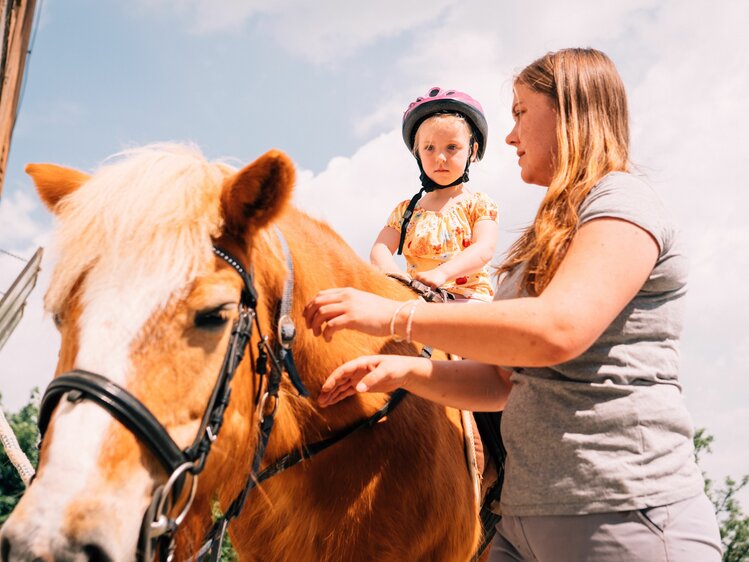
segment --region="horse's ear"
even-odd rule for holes
[[[295,178],[294,165],[288,156],[278,150],[271,150],[229,178],[224,186],[221,198],[222,211],[228,233],[241,239],[272,221],[286,205],[290,197]]]
[[[77,170],[52,164],[40,163],[29,163],[25,168],[26,173],[30,175],[42,200],[49,210],[54,212],[60,200],[76,190],[91,177]]]

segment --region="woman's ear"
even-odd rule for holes
[[[472,152],[471,161],[474,162],[477,160],[477,157],[479,145],[478,142],[474,141],[472,149]]]

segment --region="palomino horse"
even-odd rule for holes
[[[300,328],[292,347],[300,381],[293,381],[278,364],[291,365],[280,340],[304,306],[321,288],[347,285],[405,300],[411,292],[365,265],[330,228],[288,205],[295,177],[292,163],[281,152],[271,151],[238,172],[222,163],[209,163],[192,147],[160,144],[124,153],[91,175],[46,163],[27,166],[45,204],[57,215],[59,258],[44,302],[62,333],[57,375],[47,392],[39,421],[44,433],[37,476],[2,530],[2,561],[52,560],[126,562],[158,556],[163,560],[170,545],[175,560],[194,559],[219,505],[222,511],[250,485],[253,454],[262,458],[259,469],[370,418],[372,422],[309,459],[261,483],[248,494],[243,508],[228,530],[240,559],[270,561],[469,560],[480,538],[478,511],[466,464],[459,413],[407,394],[395,409],[371,418],[388,401],[388,395],[361,395],[321,410],[314,401],[325,378],[339,364],[358,355],[382,352],[416,353],[415,346],[351,332],[338,333],[329,344]],[[229,408],[221,409],[222,391],[233,375]],[[276,421],[264,451],[262,422]],[[272,374],[283,374],[277,399],[272,398]],[[188,452],[192,461],[179,464]]]

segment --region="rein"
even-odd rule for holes
[[[71,370],[54,379],[47,388],[41,401],[38,426],[43,439],[54,411],[65,394],[68,402],[77,403],[85,399],[94,402],[126,427],[157,459],[168,476],[166,483],[158,487],[144,516],[138,543],[137,560],[151,562],[158,551],[160,562],[174,561],[175,533],[189,511],[197,489],[198,476],[204,468],[208,454],[220,431],[231,394],[230,383],[250,341],[254,324],[258,332],[258,355],[253,373],[261,378],[254,406],[259,419],[260,437],[253,456],[252,468],[243,489],[209,531],[197,556],[197,560],[210,553],[210,561],[218,561],[228,523],[241,512],[249,492],[259,483],[315,455],[362,428],[371,427],[391,412],[407,393],[402,390],[395,391],[388,402],[374,414],[326,439],[310,444],[306,444],[259,471],[274,423],[282,377],[285,372],[300,396],[309,396],[294,364],[291,348],[295,335],[295,326],[290,316],[293,287],[293,264],[287,244],[280,231],[276,229],[285,256],[289,274],[286,280],[277,320],[277,346],[275,350],[261,329],[256,312],[258,302],[252,268],[248,272],[234,256],[222,249],[214,246],[213,253],[231,266],[243,280],[238,319],[234,323],[222,366],[195,439],[188,448],[181,450],[164,427],[144,404],[123,387],[99,374],[77,369]],[[175,518],[170,515],[177,505],[189,477],[190,483],[189,495],[182,503]],[[267,379],[262,395],[263,378]]]

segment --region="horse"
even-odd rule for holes
[[[163,143],[129,150],[110,158],[92,174],[52,164],[28,164],[27,169],[44,204],[58,219],[54,240],[59,255],[44,302],[61,334],[58,366],[39,413],[43,436],[37,475],[2,529],[0,540],[2,562],[45,560],[128,562],[134,560],[195,560],[205,552],[205,538],[238,502],[227,532],[240,560],[282,561],[401,560],[458,561],[472,559],[481,535],[477,503],[464,456],[464,433],[459,412],[404,393],[396,408],[388,394],[362,394],[322,410],[315,400],[328,373],[343,362],[365,353],[417,354],[422,346],[343,331],[327,342],[300,328],[303,307],[319,290],[334,286],[352,286],[400,300],[414,298],[411,291],[366,265],[330,227],[295,208],[290,201],[295,179],[294,163],[283,153],[273,149],[240,170],[220,161],[208,161],[194,145]],[[304,462],[282,464],[292,456],[298,461],[308,456],[310,442],[320,443],[342,431],[346,436]],[[257,472],[275,465],[278,473],[261,482]],[[262,427],[270,418],[275,422],[269,436]],[[186,452],[201,453],[181,463]]]

